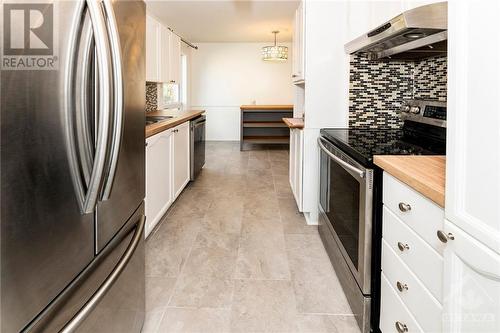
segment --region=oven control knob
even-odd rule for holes
[[[410,112],[414,114],[419,114],[420,112],[420,107],[416,106],[414,106],[410,108]]]

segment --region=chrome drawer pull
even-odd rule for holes
[[[411,211],[411,205],[406,203],[400,202],[398,206],[399,206],[399,210],[402,212],[406,212]]]
[[[406,324],[400,323],[402,322],[397,321],[395,324],[395,326],[397,330],[399,333],[403,333],[408,332],[408,328]]]
[[[404,290],[408,290],[408,288],[407,284],[404,284],[399,281],[397,281],[397,289],[401,292],[406,291]]]
[[[400,251],[403,252],[406,250],[409,250],[409,248],[408,244],[405,244],[401,242],[397,242],[399,243],[397,244]]]
[[[446,233],[440,230],[437,231],[437,236],[438,238],[441,242],[446,243],[449,241],[447,240],[454,240],[454,235],[451,233]]]

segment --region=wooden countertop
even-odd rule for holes
[[[304,128],[304,119],[302,118],[282,118],[283,122],[290,128],[296,128],[300,129]]]
[[[241,105],[240,108],[242,110],[293,110],[293,105]]]
[[[187,111],[171,110],[160,110],[162,111],[149,112],[146,116],[174,116],[172,118],[146,126],[145,130],[146,138],[147,138],[161,132],[185,122],[197,117],[205,112],[205,110],[191,110]]]
[[[379,155],[374,157],[374,163],[396,178],[414,189],[442,207],[445,205],[445,176],[446,156],[387,156]]]

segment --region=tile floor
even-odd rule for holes
[[[238,142],[207,142],[206,165],[198,179],[187,187],[149,238],[146,245],[146,321],[142,332],[359,332],[357,325],[315,227],[306,225],[304,218],[297,210],[288,182],[288,150],[256,150],[240,152]]]

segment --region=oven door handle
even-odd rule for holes
[[[355,167],[344,161],[335,155],[333,154],[324,146],[323,141],[321,137],[318,137],[318,144],[321,149],[332,159],[339,164],[345,168],[359,175],[359,177],[364,178],[365,176],[365,171],[359,169]]]

